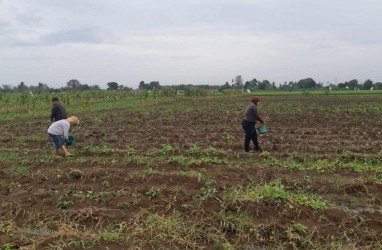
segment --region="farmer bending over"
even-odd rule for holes
[[[74,116],[72,116],[67,119],[60,120],[55,122],[50,125],[47,131],[49,135],[49,136],[53,141],[55,149],[54,153],[54,157],[56,158],[60,158],[59,151],[61,148],[63,152],[65,157],[72,155],[74,155],[68,152],[65,146],[65,143],[68,138],[69,134],[69,130],[72,126],[76,126],[80,123],[78,118]]]

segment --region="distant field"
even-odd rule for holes
[[[147,103],[155,101],[162,101],[170,98],[156,97],[150,95],[146,96],[140,93],[121,91],[85,91],[81,92],[72,92],[46,93],[30,95],[28,92],[20,93],[0,93],[0,120],[8,120],[17,119],[25,117],[38,117],[49,116],[51,104],[51,98],[54,96],[59,96],[62,103],[71,111],[75,113],[87,111],[93,111],[114,108],[121,108],[136,104]],[[362,90],[358,91],[352,90],[342,90],[324,91],[318,90],[310,91],[293,90],[289,91],[261,91],[250,93],[244,93],[240,95],[245,96],[257,95],[262,96],[292,96],[333,95],[347,95],[351,96],[356,95],[382,95],[382,90]],[[216,92],[209,92],[209,97],[228,97],[223,94]],[[188,98],[183,95],[177,95],[177,99]]]
[[[184,97],[164,98],[143,97],[111,92],[102,94],[65,94],[62,98],[70,115],[79,116],[82,125],[71,130],[77,141],[70,149],[75,156],[55,161],[46,132],[49,122],[52,95],[34,96],[39,101],[20,103],[20,96],[14,95],[0,107],[0,249],[73,249],[77,248],[108,249],[187,249],[259,249],[263,247],[286,249],[382,249],[382,92],[372,91],[287,92],[260,92],[236,96],[213,95],[195,98]],[[269,131],[259,137],[263,153],[244,153],[241,123],[243,112],[252,94],[261,96],[260,111]]]

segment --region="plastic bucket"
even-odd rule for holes
[[[74,144],[76,140],[77,139],[73,136],[69,135],[67,140],[65,144],[66,146],[70,146]]]
[[[257,127],[258,132],[261,134],[263,134],[267,132],[267,129],[265,125],[264,125]]]

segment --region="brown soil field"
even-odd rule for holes
[[[249,249],[382,249],[382,97],[378,95],[340,96],[313,96],[262,96],[259,111],[268,129],[268,133],[258,136],[263,152],[243,153],[243,133],[241,122],[249,96],[229,97],[182,98],[96,112],[91,111],[74,114],[80,118],[81,125],[70,130],[77,140],[68,150],[76,155],[58,160],[53,159],[53,147],[47,136],[48,116],[0,122],[0,249]]]

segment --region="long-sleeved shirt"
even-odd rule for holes
[[[53,102],[53,106],[51,112],[51,121],[58,121],[64,119],[68,119],[66,111],[64,107],[61,103],[56,101],[57,102]]]
[[[257,110],[257,106],[253,103],[251,102],[247,107],[245,113],[245,119],[251,122],[257,123],[255,122],[259,121],[263,123],[262,119],[259,116]]]
[[[60,120],[55,122],[50,125],[47,131],[49,134],[58,135],[62,136],[65,140],[68,139],[69,132],[70,128],[70,124],[67,120],[63,119],[65,120]]]

